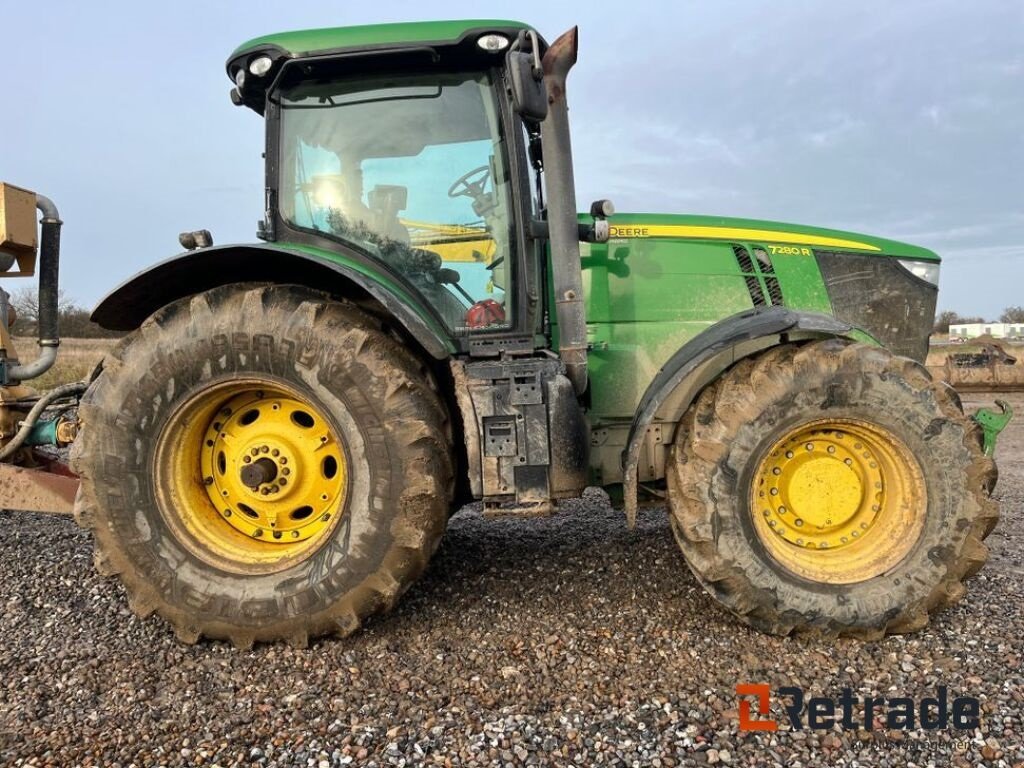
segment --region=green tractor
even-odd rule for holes
[[[390,609],[425,569],[454,510],[474,499],[493,515],[543,515],[590,486],[603,486],[633,525],[639,504],[668,504],[672,529],[689,567],[708,591],[739,619],[763,631],[868,637],[917,629],[964,593],[963,581],[982,566],[998,511],[990,496],[997,475],[979,424],[965,416],[956,392],[923,368],[937,297],[939,258],[930,250],[869,236],[772,222],[686,215],[616,214],[604,199],[577,213],[565,81],[578,55],[575,28],[548,45],[528,24],[475,20],[323,29],[268,35],[237,48],[227,63],[232,100],[265,118],[266,201],[255,244],[214,246],[207,230],[182,234],[183,253],[128,280],[100,302],[92,317],[103,327],[128,333],[93,374],[81,402],[71,463],[82,480],[74,514],[95,535],[97,567],[122,579],[136,614],[164,616],[184,642],[223,637],[240,647],[282,639],[303,647],[313,636],[354,633],[370,616]]]

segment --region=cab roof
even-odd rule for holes
[[[519,21],[486,19],[410,22],[313,29],[276,33],[252,39],[238,47],[229,58],[229,62],[246,53],[269,48],[276,48],[292,57],[353,49],[370,49],[380,47],[398,47],[410,45],[448,45],[457,43],[471,33],[480,34],[488,32],[517,32],[531,27]]]

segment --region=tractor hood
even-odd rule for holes
[[[851,252],[926,261],[940,261],[939,256],[931,250],[896,241],[844,231],[762,220],[694,215],[625,213],[612,216],[609,220],[609,240],[656,238],[683,239],[740,242],[801,246],[809,248]]]

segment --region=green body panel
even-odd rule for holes
[[[781,236],[792,236],[784,240],[761,236],[751,237],[722,237],[725,241],[738,242],[781,243],[787,244],[804,242],[814,246],[813,238],[833,238],[858,243],[866,247],[858,248],[848,245],[841,250],[873,252],[899,258],[934,261],[940,261],[939,256],[931,250],[902,242],[839,230],[764,220],[698,215],[624,213],[613,216],[609,221],[612,227],[634,228],[642,225],[665,226],[692,226],[774,232]]]
[[[685,215],[621,214],[609,219],[612,235],[607,243],[581,246],[590,351],[591,417],[594,423],[632,418],[645,391],[659,370],[682,345],[718,321],[754,306],[747,285],[747,276],[755,278],[766,295],[768,291],[760,267],[749,273],[742,272],[732,246],[775,248],[770,259],[788,308],[826,315],[834,314],[812,247],[877,253],[880,259],[892,257],[939,260],[933,252],[915,246],[847,232],[757,220]],[[857,329],[849,335],[860,341],[875,342],[869,334]],[[826,245],[834,239],[843,245]]]
[[[267,46],[277,47],[294,56],[334,50],[371,48],[381,46],[400,46],[422,44],[451,44],[457,42],[467,32],[475,30],[504,30],[529,29],[528,25],[516,21],[483,19],[469,20],[416,22],[383,24],[303,30],[271,34],[253,39],[239,46],[231,55],[231,59],[250,50]]]
[[[404,304],[411,308],[415,313],[447,346],[449,353],[454,353],[456,349],[451,340],[449,332],[438,323],[433,313],[428,310],[422,299],[417,294],[382,270],[377,270],[359,261],[348,258],[343,254],[302,244],[287,242],[282,242],[276,245],[264,247],[303,253],[325,261],[343,265],[365,276],[378,284],[391,293]]]

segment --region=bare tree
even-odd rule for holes
[[[1024,306],[1017,305],[1007,307],[1000,316],[1000,322],[1007,323],[1024,323]]]

